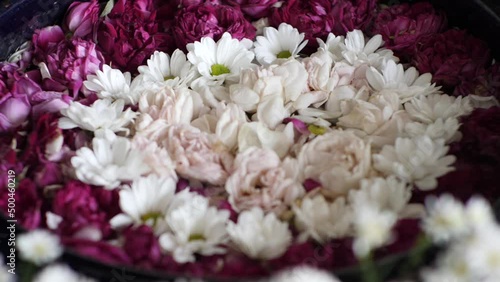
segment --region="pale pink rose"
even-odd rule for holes
[[[225,183],[233,164],[233,156],[222,142],[216,139],[214,135],[203,132],[197,128],[187,125],[173,125],[168,128],[167,138],[163,141],[171,157],[176,162],[176,170],[179,175],[185,178],[209,183],[215,185],[222,185]]]
[[[226,190],[229,194],[229,202],[236,211],[249,210],[254,207],[259,207],[268,212],[274,212],[278,215],[285,211],[294,200],[304,195],[305,191],[301,184],[297,180],[296,176],[298,172],[296,164],[293,159],[286,159],[282,162],[277,154],[271,150],[252,147],[236,156],[233,172],[226,182]]]
[[[144,163],[153,169],[153,172],[159,176],[164,177],[170,177],[176,180],[178,179],[177,175],[175,171],[175,165],[174,161],[170,157],[168,151],[164,148],[158,146],[157,142],[143,136],[139,135],[135,135],[132,141],[132,146],[136,149],[142,150],[144,157]]]
[[[344,195],[351,189],[358,187],[360,181],[370,172],[371,162],[370,145],[365,143],[362,139],[356,136],[351,132],[335,130],[317,137],[303,146],[298,156],[298,165],[301,169],[301,180],[312,179],[322,184],[322,193],[327,196],[332,197]]]

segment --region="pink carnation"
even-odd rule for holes
[[[243,14],[239,8],[226,5],[216,5],[203,3],[198,5],[186,7],[177,12],[175,19],[173,30],[175,38],[177,42],[177,47],[185,50],[187,44],[198,41],[203,37],[212,37],[215,41],[219,40],[224,32],[230,33],[232,37],[240,40],[244,38],[254,39],[256,30],[250,22],[244,18]]]
[[[269,14],[273,5],[274,5],[279,1],[275,0],[223,0],[222,2],[225,4],[237,7],[239,7],[244,14],[249,17],[256,20],[262,18],[267,17]]]
[[[423,36],[431,35],[440,32],[445,28],[447,23],[445,14],[435,10],[431,4],[427,2],[419,2],[412,4],[404,3],[388,7],[380,11],[374,23],[373,34],[381,34],[385,43],[385,47],[394,51],[398,57],[408,57],[412,55],[419,39]]]
[[[95,35],[99,18],[99,4],[97,0],[93,0],[89,2],[73,2],[69,7],[66,13],[62,26],[65,31],[71,33],[75,37],[80,37],[85,38],[90,35],[90,36]]]

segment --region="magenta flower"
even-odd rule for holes
[[[67,237],[73,237],[94,240],[98,240],[105,238],[111,234],[111,228],[109,224],[103,207],[100,207],[96,199],[92,193],[93,188],[79,181],[70,181],[61,189],[56,192],[52,205],[52,212],[62,217],[62,221],[58,226],[56,231],[60,236]]]
[[[40,58],[41,62],[45,63],[46,68],[42,65],[41,70],[44,77],[43,84],[45,89],[55,91],[61,92],[68,89],[75,99],[83,85],[83,82],[89,74],[95,74],[96,71],[99,70],[104,60],[102,54],[96,50],[96,46],[93,42],[78,38],[74,38],[59,42],[46,57]]]
[[[38,30],[36,30],[34,34],[32,39],[33,49],[33,54],[35,63],[42,62],[44,58],[54,51],[56,47],[61,41],[65,40],[65,36],[63,31],[60,26],[51,26]]]
[[[138,66],[143,64],[151,55],[156,50],[160,50],[166,35],[162,34],[158,32],[158,25],[156,21],[156,13],[153,6],[152,0],[119,0],[114,6],[112,10],[100,25],[97,33],[98,45],[104,56],[107,62],[124,71],[136,72]]]
[[[41,210],[42,202],[42,197],[33,181],[27,178],[23,179],[16,179],[17,188],[14,197],[16,205],[16,213],[15,213],[18,224],[27,229],[32,230],[38,228],[42,222]],[[9,196],[6,187],[1,187],[0,200],[0,209],[7,215],[8,207],[8,200]]]
[[[102,241],[94,241],[85,239],[75,238],[63,238],[62,241],[63,245],[72,249],[79,253],[79,254],[94,258],[98,260],[103,263],[129,265],[132,263],[131,260],[122,248],[117,247]]]
[[[97,0],[93,0],[89,2],[73,2],[69,7],[66,13],[62,26],[65,31],[71,33],[74,37],[78,37],[85,38],[96,33],[99,16],[99,4]]]
[[[431,35],[440,32],[445,29],[447,23],[445,14],[440,11],[436,11],[430,3],[426,2],[419,2],[411,5],[407,3],[391,6],[380,11],[374,23],[373,34],[381,34],[385,43],[385,47],[392,50],[400,57],[410,57],[413,53],[418,40],[423,36]]]
[[[485,97],[486,96],[494,96],[500,101],[500,66],[497,62],[487,69],[479,69],[473,80],[464,82],[459,84],[455,89],[456,95],[467,95],[472,94]]]
[[[203,4],[187,7],[180,10],[176,15],[173,28],[174,36],[177,42],[177,47],[185,50],[187,44],[198,41],[203,37],[212,37],[215,41],[219,40],[224,32],[228,32],[235,38],[240,40],[244,38],[253,39],[255,36],[256,30],[250,22],[244,18],[243,13],[238,8],[225,5]]]
[[[333,1],[333,8],[331,12],[335,20],[332,32],[336,35],[345,35],[346,33],[355,29],[366,30],[370,24],[371,24],[377,9],[377,0],[340,0],[338,1]]]
[[[23,77],[21,72],[19,70],[17,65],[12,64],[0,63],[0,132],[4,132],[12,130],[20,125],[27,120],[29,114],[31,109],[31,105],[29,101],[30,94],[32,94],[32,87],[30,86],[32,82],[29,78]]]
[[[277,0],[223,0],[222,3],[236,7],[240,7],[241,11],[247,16],[255,20],[268,16],[270,12],[273,5],[276,4]]]
[[[128,255],[133,261],[135,265],[138,265],[143,268],[151,269],[159,263],[160,263],[162,257],[162,253],[161,248],[159,244],[158,240],[150,226],[142,225],[136,228],[129,228],[123,232],[124,238],[124,243],[123,248]]]
[[[474,80],[477,75],[482,73],[484,68],[491,64],[490,50],[485,42],[472,36],[464,31],[453,29],[440,34],[432,35],[424,38],[417,44],[413,61],[413,65],[418,69],[420,73],[432,73],[434,82],[441,85],[446,92],[456,95],[460,95],[460,85],[468,83]]]

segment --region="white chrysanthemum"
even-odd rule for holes
[[[313,198],[306,198],[302,200],[300,206],[296,205],[293,206],[293,210],[295,214],[295,225],[301,233],[299,237],[300,240],[305,240],[311,237],[315,240],[322,243],[326,242],[331,239],[345,237],[350,230],[352,219],[352,210],[346,203],[345,198],[342,197],[338,198],[333,202],[328,202],[322,195],[318,195]]]
[[[500,246],[497,241],[500,237],[500,226],[493,222],[491,224],[476,230],[476,233],[471,240],[465,242],[465,247],[464,252],[461,257],[466,259],[467,262],[475,277],[477,277],[476,281],[500,281]]]
[[[358,190],[351,190],[349,194],[349,201],[354,206],[360,206],[369,203],[374,203],[383,210],[388,210],[398,214],[404,210],[410,200],[412,193],[411,191],[412,187],[406,183],[397,179],[394,175],[387,178],[379,178],[363,179],[361,182],[361,188]]]
[[[380,48],[383,44],[382,35],[376,35],[373,37],[365,44],[365,37],[362,31],[358,30],[354,30],[347,33],[345,40],[345,50],[342,51],[342,55],[347,62],[354,66],[358,66],[363,64],[367,64],[371,66],[378,67],[385,61],[392,61],[396,62],[400,60],[393,56],[393,52],[387,49]],[[332,45],[328,47],[331,49]]]
[[[358,206],[354,206],[354,220],[353,220],[355,232],[355,239],[353,245],[353,249],[356,256],[361,258],[366,256],[373,250],[384,245],[390,241],[392,237],[392,228],[397,220],[397,214],[387,210],[383,211],[373,203],[365,203],[364,205]]]
[[[19,235],[17,242],[17,249],[21,258],[37,265],[41,265],[53,262],[62,254],[63,250],[58,236],[49,232],[45,230],[34,230],[27,233]]]
[[[92,149],[87,147],[83,147],[76,151],[76,155],[70,160],[75,170],[77,178],[83,182],[94,185],[103,186],[108,189],[113,189],[117,187],[121,181],[132,181],[137,178],[150,172],[151,168],[144,163],[144,156],[142,152],[132,148],[131,143],[127,138],[115,136],[111,131],[97,132],[95,137],[92,142]]]
[[[458,119],[459,117],[467,115],[471,113],[473,108],[469,98],[455,97],[444,94],[433,94],[428,96],[421,96],[413,99],[409,102],[404,104],[406,110],[413,120],[428,124],[435,122],[439,118],[445,120],[449,118],[454,118]]]
[[[429,215],[424,219],[423,226],[426,233],[436,242],[447,242],[464,234],[467,230],[467,219],[463,204],[448,194],[445,194],[436,199],[437,198],[430,198],[426,200],[426,207],[427,205]]]
[[[207,199],[201,196],[184,193],[184,198],[190,198],[178,201],[174,199],[173,205],[166,216],[166,220],[169,227],[170,231],[161,235],[159,239],[160,246],[166,251],[172,254],[175,261],[180,263],[195,262],[195,254],[207,255],[222,254],[227,251],[219,245],[227,242],[226,224],[229,219],[229,212],[224,210],[218,210],[214,207],[209,207]]]
[[[318,51],[324,51],[328,52],[331,58],[334,62],[339,62],[345,59],[344,58],[343,52],[346,51],[347,47],[345,45],[345,40],[344,36],[337,36],[332,33],[329,33],[327,37],[327,38],[326,42],[319,38],[316,39],[318,43],[319,46]]]
[[[402,64],[398,64],[391,60],[383,64],[380,71],[373,67],[370,67],[366,72],[366,78],[372,88],[377,91],[389,90],[397,93],[402,103],[406,102],[415,97],[417,97],[440,93],[438,87],[431,83],[432,77],[430,73],[419,75],[418,71],[412,66],[405,71]]]
[[[147,61],[147,66],[139,66],[138,69],[139,73],[143,76],[144,81],[149,82],[155,82],[171,86],[171,87],[184,86],[189,86],[190,82],[196,78],[196,72],[192,64],[187,59],[185,54],[181,50],[177,49],[173,53],[171,57],[167,54],[156,50]]]
[[[479,197],[473,197],[467,201],[465,208],[465,214],[470,227],[475,228],[473,229],[479,230],[484,227],[491,226],[495,224],[495,219],[493,211],[491,206],[488,201],[483,198]]]
[[[273,276],[268,282],[341,282],[331,274],[323,270],[316,269],[308,266],[302,266],[296,267],[291,269],[285,270]]]
[[[448,148],[443,139],[433,140],[427,136],[420,136],[412,139],[406,138],[397,138],[394,145],[385,145],[380,153],[373,155],[374,167],[377,170],[387,175],[392,174],[409,183],[414,183],[420,190],[430,190],[437,187],[437,178],[455,169],[450,165],[454,163],[456,158],[451,155],[446,155]]]
[[[55,264],[46,267],[40,272],[34,278],[33,282],[91,282],[97,282],[97,280],[82,276],[67,266],[59,264]]]
[[[250,67],[254,58],[254,53],[248,50],[243,42],[232,38],[230,34],[226,32],[217,43],[210,37],[201,38],[201,42],[197,41],[187,45],[188,53],[187,58],[197,69],[202,76],[209,81],[216,81],[221,85],[225,80],[234,81],[238,81],[240,70]]]
[[[96,92],[98,97],[102,99],[106,98],[117,99],[123,99],[128,104],[136,104],[137,98],[131,86],[131,74],[128,72],[123,73],[118,69],[113,69],[108,65],[104,64],[101,70],[96,71],[96,75],[88,75],[86,81],[84,81],[84,86],[89,90]]]
[[[129,186],[125,186],[119,191],[120,199],[120,207],[123,213],[116,215],[110,222],[112,227],[116,229],[125,227],[132,224],[137,225],[145,224],[152,227],[157,235],[167,232],[168,228],[165,219],[166,214],[175,192],[176,188],[176,182],[171,178],[160,178],[155,175],[148,175],[150,176],[140,178],[136,180]]]
[[[245,123],[241,125],[238,135],[238,146],[239,152],[243,152],[250,147],[254,147],[274,150],[281,159],[288,154],[289,150],[294,143],[294,131],[292,122],[288,124],[283,128],[273,130],[269,129],[262,122],[252,122],[248,123]]]
[[[130,109],[130,108],[124,111],[124,100],[117,100],[113,102],[109,99],[98,99],[90,106],[86,106],[78,102],[71,102],[69,107],[61,110],[61,114],[64,116],[59,121],[59,127],[63,129],[69,129],[77,127],[85,130],[94,131],[101,129],[108,129],[114,132],[123,132],[127,133],[130,131],[127,127],[134,119],[138,114]]]
[[[288,227],[288,223],[279,220],[274,213],[264,214],[263,210],[259,208],[255,208],[240,213],[237,223],[229,222],[227,227],[227,231],[230,236],[231,240],[239,250],[251,258],[258,259],[268,260],[279,257],[285,253],[292,240],[292,235]]]
[[[268,27],[264,28],[264,36],[257,36],[256,39],[254,51],[258,62],[263,65],[268,65],[273,63],[277,59],[297,58],[299,52],[304,48],[308,41],[309,40],[304,40],[304,33],[300,33],[297,29],[286,23],[281,23],[277,29],[273,27]]]
[[[428,136],[434,140],[439,139],[444,139],[446,144],[448,144],[460,140],[461,136],[459,129],[460,125],[457,119],[453,118],[448,118],[444,120],[440,118],[433,123],[428,124],[424,123],[417,122],[413,122],[405,124],[404,130],[407,136],[411,138],[425,135]]]

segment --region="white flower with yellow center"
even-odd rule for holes
[[[204,80],[215,85],[219,85],[226,81],[238,82],[239,78],[240,69],[245,69],[250,67],[254,58],[254,53],[248,50],[244,42],[232,38],[230,34],[226,32],[217,43],[211,37],[205,37],[198,41],[188,44],[187,48],[189,52],[187,55],[188,60],[194,65],[202,76]]]
[[[221,245],[227,242],[226,225],[229,219],[229,212],[224,210],[222,211],[214,207],[210,207],[207,199],[201,196],[188,192],[184,192],[175,197],[166,217],[166,221],[168,225],[170,232],[162,234],[159,238],[160,245],[164,251],[172,254],[175,261],[179,263],[195,262],[195,254],[200,254],[206,256],[225,253],[227,251]],[[179,197],[183,199],[175,199]]]
[[[176,188],[176,182],[171,178],[160,178],[153,174],[146,177],[139,178],[129,186],[127,185],[122,188],[119,193],[120,197],[120,207],[123,213],[119,214],[112,218],[110,222],[112,227],[116,229],[126,227],[133,224],[137,226],[143,224],[151,226],[157,235],[165,233],[168,229],[165,219],[166,213],[173,198]]]
[[[258,259],[268,260],[279,257],[284,254],[290,244],[293,236],[288,228],[288,223],[279,220],[274,213],[268,213],[266,216],[261,208],[254,208],[240,213],[237,223],[229,222],[227,229],[232,241],[239,250],[251,258]]]
[[[156,50],[147,61],[147,66],[139,66],[138,69],[139,73],[143,76],[143,80],[147,82],[154,82],[167,85],[173,87],[189,85],[192,80],[196,78],[196,72],[191,63],[187,59],[185,54],[180,50],[178,49],[174,51],[171,57],[167,54]]]
[[[439,243],[446,242],[464,235],[468,228],[466,215],[463,204],[448,194],[446,194],[437,198],[430,198],[426,200],[426,204],[429,214],[424,220],[423,227],[425,231],[434,241]]]
[[[84,85],[88,90],[96,92],[97,96],[102,99],[106,98],[117,99],[123,99],[128,104],[135,104],[137,101],[137,92],[132,90],[135,88],[131,84],[131,74],[128,72],[123,73],[118,69],[113,69],[111,66],[104,64],[102,70],[98,70],[95,75],[88,75],[86,81],[84,81]]]
[[[78,127],[85,130],[94,131],[101,129],[108,129],[114,132],[124,132],[128,134],[129,130],[127,127],[135,118],[138,114],[130,109],[124,110],[125,103],[124,100],[117,100],[113,102],[109,99],[98,99],[90,106],[86,106],[78,102],[71,102],[69,107],[61,110],[61,114],[64,116],[59,121],[59,127],[63,129],[70,129]]]
[[[264,36],[257,36],[256,39],[254,52],[259,63],[263,65],[268,65],[273,63],[277,59],[285,59],[298,57],[298,53],[305,47],[308,41],[304,39],[304,33],[300,33],[297,29],[286,23],[281,23],[277,29],[273,27],[268,27],[264,28]]]
[[[62,254],[63,250],[59,240],[58,236],[53,234],[48,231],[44,230],[36,230],[20,235],[17,240],[17,249],[19,252],[21,258],[37,265],[43,265],[54,261]]]

